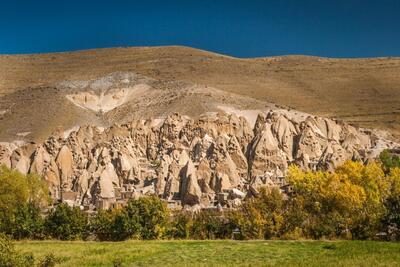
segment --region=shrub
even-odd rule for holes
[[[120,258],[116,258],[112,261],[113,267],[121,267],[122,265],[122,259]]]
[[[381,222],[382,224],[382,230],[387,233],[390,240],[400,240],[400,168],[392,168],[388,177],[390,181],[389,192],[389,196],[386,198],[384,203],[386,210]]]
[[[391,168],[400,168],[400,157],[397,155],[390,153],[390,151],[386,149],[382,151],[379,156],[380,162],[382,163],[385,173],[389,173]]]
[[[221,212],[210,210],[203,210],[193,215],[193,223],[190,228],[190,237],[194,239],[223,239],[230,238],[232,234],[232,228],[228,221]]]
[[[126,207],[121,212],[117,214],[115,224],[116,222],[117,229],[122,229],[122,231],[126,233],[126,237],[145,239],[157,239],[163,236],[166,229],[167,221],[169,214],[165,203],[157,197],[153,196],[142,197],[137,200],[133,200],[129,201]]]
[[[186,239],[190,238],[191,234],[191,228],[193,224],[192,214],[188,212],[178,212],[172,216],[168,227],[166,233],[166,237],[176,239]]]
[[[118,240],[118,233],[114,233],[114,223],[115,213],[119,211],[117,210],[113,211],[107,210],[99,210],[96,215],[90,219],[90,229],[91,233],[95,234],[97,238],[98,239],[102,241],[113,240]]]
[[[30,254],[21,254],[15,250],[14,246],[9,238],[3,234],[0,234],[0,266],[5,267],[26,267],[33,266],[34,262],[34,257]]]
[[[57,265],[55,264],[61,263],[61,260],[52,253],[45,255],[38,263],[38,267],[53,267]]]
[[[66,204],[60,204],[53,210],[50,213],[46,218],[44,224],[45,229],[48,234],[53,238],[64,240],[69,240],[82,239],[86,233],[87,221],[88,223],[87,215],[81,211],[78,207],[70,207]]]
[[[169,214],[165,203],[157,197],[153,196],[149,196],[147,197],[142,197],[137,200],[130,200],[126,207],[112,211],[100,211],[95,217],[90,220],[91,230],[100,240],[124,240],[129,238],[140,239],[157,239],[162,237],[166,233],[167,222]]]
[[[41,215],[41,212],[39,208],[30,203],[28,204],[23,204],[18,207],[14,215],[14,219],[12,223],[10,223],[7,232],[12,235],[14,239],[45,239],[44,226],[44,221]]]

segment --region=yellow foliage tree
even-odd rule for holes
[[[308,215],[303,223],[309,227],[308,232],[314,238],[340,236],[348,236],[350,232],[352,238],[365,238],[372,235],[374,231],[377,231],[379,221],[384,211],[384,201],[388,195],[389,183],[388,179],[384,174],[380,165],[376,163],[371,163],[364,166],[362,163],[349,161],[337,168],[335,172],[310,172],[302,171],[298,166],[291,166],[287,177],[288,181],[292,186],[295,192],[294,201],[304,209]]]
[[[26,181],[26,177],[20,173],[9,169],[4,166],[1,166],[0,171],[0,212],[2,216],[6,216],[11,213],[14,212],[17,206],[28,201],[29,197],[28,183]]]
[[[48,201],[49,199],[47,186],[40,176],[33,174],[23,175],[17,171],[8,169],[4,166],[0,166],[0,231],[20,237],[25,237],[26,229],[31,227],[33,223],[30,222],[39,219],[39,212],[41,207],[48,205]]]
[[[273,188],[270,190],[261,190],[259,196],[247,200],[242,206],[240,210],[230,212],[229,219],[233,225],[239,229],[243,239],[261,239],[265,238],[267,239],[276,238],[280,236],[282,232],[284,224],[284,209],[285,202],[282,195],[277,188]]]

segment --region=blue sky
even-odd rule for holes
[[[146,1],[100,0],[96,1],[86,0],[75,1],[49,0],[14,1],[0,0],[0,54],[49,52],[123,46],[185,45],[239,57],[250,57],[295,54],[300,54],[335,57],[355,57],[400,56],[400,0],[382,0],[378,1],[358,0],[283,0],[279,1],[259,0],[238,1],[232,0],[174,1],[160,0]]]

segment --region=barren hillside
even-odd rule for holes
[[[30,140],[44,139],[56,128],[67,129],[81,123],[106,124],[127,120],[127,114],[157,116],[177,111],[193,115],[207,111],[210,103],[232,105],[236,107],[258,109],[271,103],[287,106],[306,112],[323,116],[340,118],[363,127],[386,129],[399,136],[400,131],[400,58],[344,59],[334,59],[300,56],[289,56],[247,59],[239,59],[186,47],[136,47],[126,48],[101,49],[75,52],[27,55],[0,55],[0,140],[12,140],[18,137]],[[150,86],[152,91],[118,92],[111,86],[102,86],[100,95],[96,96],[90,84],[107,79],[113,80],[115,75],[131,75],[144,78],[146,82],[128,81],[129,89],[141,84]],[[118,108],[107,112],[79,107],[79,99],[85,100],[98,99],[93,105],[100,107],[118,104]],[[88,91],[92,93],[88,96],[83,95]],[[116,79],[119,84],[124,81]],[[106,99],[114,99],[112,103]],[[73,96],[77,100],[71,101]]]

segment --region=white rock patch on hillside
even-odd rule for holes
[[[145,84],[140,84],[135,86],[126,88],[108,90],[99,94],[92,92],[82,92],[71,94],[66,95],[66,98],[70,101],[75,105],[79,107],[97,112],[102,112],[106,113],[141,95],[142,95],[151,88]]]

